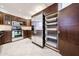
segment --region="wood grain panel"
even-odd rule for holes
[[[79,4],[75,3],[73,4],[72,4],[66,8],[60,11],[58,20],[59,30],[60,32],[59,37],[60,41],[59,39],[59,45],[60,53],[63,55],[69,55],[67,56],[75,55],[79,55]]]
[[[23,30],[23,37],[26,38],[31,38],[32,33],[31,32],[30,30]]]
[[[2,41],[2,36],[0,34],[0,44],[1,46],[2,42],[1,39]]]
[[[3,24],[3,15],[0,11],[0,24]]]
[[[31,20],[27,20],[26,22],[26,26],[31,26]]]
[[[58,11],[58,4],[56,3],[54,4],[53,4],[45,9],[43,11],[45,16],[52,14]]]
[[[31,30],[23,30],[23,37],[26,38],[31,38],[32,33]],[[31,20],[27,20],[26,22],[25,20],[25,26],[33,26],[31,24]]]
[[[7,43],[12,42],[12,36],[11,31],[4,31],[4,33],[2,34],[4,34],[2,38],[2,44],[3,44]]]

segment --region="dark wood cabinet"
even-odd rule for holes
[[[44,15],[46,16],[51,14],[54,13],[58,12],[58,3],[55,3],[50,6],[43,10]]]
[[[2,38],[0,35],[0,45],[2,44],[2,40],[1,42]]]
[[[3,24],[3,15],[0,11],[0,24]]]
[[[11,34],[12,36],[11,31],[1,31],[3,32],[2,35],[0,31],[0,45],[7,43],[12,42],[12,39]]]
[[[12,16],[7,14],[5,14],[3,20],[5,25],[11,25]]]
[[[70,5],[64,9],[59,12],[58,22],[60,34],[59,35],[59,40],[60,38],[59,42],[59,46],[60,52],[62,55],[71,56],[79,56],[79,4],[75,3],[74,3]]]
[[[11,31],[4,31],[3,36],[1,38],[1,44],[3,44],[7,43],[12,42],[12,36]]]
[[[31,26],[31,20],[30,19],[26,21],[26,26]]]
[[[23,37],[26,38],[31,38],[32,34],[32,31],[30,30],[23,30]],[[23,26],[29,27],[33,26],[31,24],[31,20],[27,20],[26,22],[25,20],[25,25]]]
[[[12,15],[2,12],[0,12],[0,25],[5,25],[9,26],[7,25],[12,26],[12,21],[16,21],[21,23],[19,24],[22,26],[31,27],[31,20],[28,20],[27,22],[27,20],[17,16]],[[5,30],[2,37],[0,37],[0,44],[4,44],[10,42],[12,42],[12,31],[11,30],[7,30],[6,32]],[[31,30],[23,30],[23,37],[26,38],[31,38]]]
[[[10,31],[5,31],[4,34],[3,41],[4,45],[6,43],[12,42],[12,32]],[[7,39],[6,40],[6,38],[7,38]]]
[[[8,14],[6,14],[2,12],[0,12],[0,24],[9,25],[11,25],[12,16]]]
[[[2,30],[4,31],[1,30],[0,32],[0,37],[1,35],[0,40],[0,44],[4,44],[12,41],[10,40],[12,39],[11,36],[11,30]],[[5,25],[3,26],[11,25],[11,15],[3,13],[4,12],[0,12],[0,25],[2,26]],[[2,31],[4,33],[1,34]],[[6,29],[7,29],[7,28],[6,27]]]
[[[26,30],[23,30],[23,38],[27,38],[27,34]]]
[[[32,33],[31,32],[30,30],[23,30],[23,37],[26,38],[31,38]]]
[[[26,23],[25,19],[18,17],[17,17],[15,21],[19,22],[21,26],[27,25],[26,24]]]

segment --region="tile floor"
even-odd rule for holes
[[[14,42],[6,44],[0,46],[0,56],[62,56],[60,54],[46,47],[42,49],[42,48],[39,47],[32,43],[31,44],[31,40],[27,38],[25,39]]]

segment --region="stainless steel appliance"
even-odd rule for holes
[[[32,38],[32,42],[38,46],[40,47],[44,47],[45,41],[45,37],[44,39],[45,34],[44,36],[45,32],[44,34],[45,30],[44,32],[44,26],[42,25],[44,25],[43,21],[44,23],[43,18],[43,14],[41,12],[40,14],[32,18],[32,26],[33,24],[32,28],[33,26],[32,31],[33,29],[32,34],[33,32]]]
[[[19,22],[15,21],[12,21],[12,38],[15,38],[22,37],[22,30]],[[18,40],[18,39],[17,38],[17,40]],[[13,39],[13,41],[14,41],[14,40]]]

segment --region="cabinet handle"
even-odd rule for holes
[[[58,31],[58,34],[60,34],[60,31]]]

